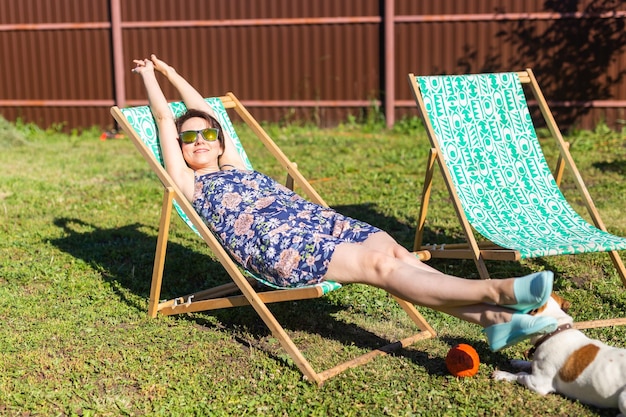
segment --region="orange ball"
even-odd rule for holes
[[[450,349],[445,359],[446,367],[452,375],[459,377],[469,377],[474,376],[478,372],[480,361],[478,354],[474,348],[467,344],[458,344]]]

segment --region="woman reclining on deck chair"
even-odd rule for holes
[[[263,174],[246,169],[229,136],[224,134],[210,107],[193,87],[169,65],[153,55],[148,59],[133,60],[136,65],[133,71],[141,76],[158,129],[166,170],[228,252],[243,266],[278,286],[293,287],[329,280],[344,284],[357,283],[372,285],[415,304],[435,309],[483,327],[491,349],[497,351],[537,334],[554,331],[557,326],[555,319],[547,317],[534,317],[526,313],[544,304],[552,291],[553,273],[545,271],[523,277],[498,280],[469,280],[444,274],[424,264],[382,230],[308,201]],[[174,119],[156,77],[155,70],[163,75],[177,90],[189,110],[178,119]]]

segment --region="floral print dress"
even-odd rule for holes
[[[344,216],[331,209],[307,201],[269,177],[259,172],[233,169],[196,176],[193,206],[232,257],[245,268],[259,275],[268,282],[281,287],[294,287],[318,283],[323,279],[336,246],[343,242],[361,243],[380,229],[363,222]]]

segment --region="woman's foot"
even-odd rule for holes
[[[553,284],[553,273],[550,271],[542,271],[515,279],[513,286],[516,304],[508,305],[503,306],[517,311],[521,313],[526,313],[542,306],[547,302],[552,292]]]
[[[495,352],[520,342],[537,334],[549,333],[557,329],[557,322],[555,318],[551,317],[537,317],[526,314],[513,314],[510,322],[497,324],[484,328],[482,332],[486,335],[491,350]]]

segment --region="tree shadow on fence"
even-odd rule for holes
[[[457,65],[462,73],[519,70],[531,67],[545,96],[549,101],[562,103],[551,107],[557,123],[563,130],[571,129],[579,118],[591,111],[590,100],[613,100],[616,86],[620,84],[626,74],[626,69],[608,72],[626,49],[626,20],[616,14],[623,11],[622,2],[599,0],[586,1],[583,10],[578,10],[581,4],[578,0],[557,1],[545,0],[542,12],[552,14],[556,19],[522,19],[515,21],[504,19],[495,22],[500,26],[495,42],[515,45],[517,53],[506,59],[501,56],[498,48],[492,45],[465,45],[465,54],[457,60]],[[537,120],[541,120],[536,108],[532,116]],[[509,12],[500,8],[495,15]],[[480,56],[479,51],[487,49],[487,53]]]

